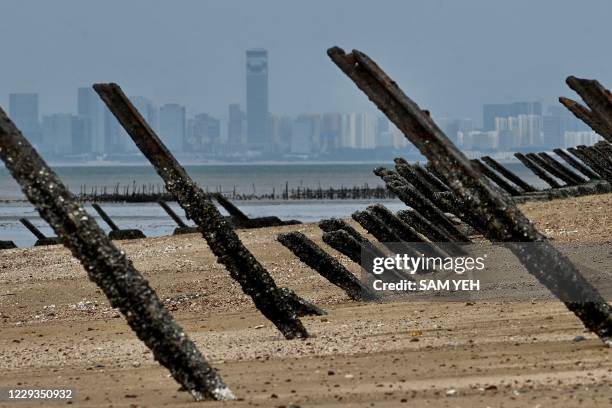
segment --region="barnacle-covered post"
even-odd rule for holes
[[[371,257],[385,257],[384,252],[377,247],[370,241],[345,221],[340,218],[322,219],[318,224],[320,228],[324,233],[322,237],[324,242],[333,248],[347,256],[356,263],[362,264],[362,254],[367,253]]]
[[[190,219],[194,221],[220,263],[226,267],[232,278],[240,284],[244,293],[250,296],[257,308],[289,339],[298,337],[305,338],[309,335],[284,293],[279,290],[272,277],[243,244],[229,223],[225,221],[206,193],[197,186],[136,109],[117,84],[97,84],[93,87],[142,152],[149,160],[164,181],[167,189],[175,198]]]
[[[440,174],[458,196],[462,197],[470,210],[481,218],[487,236],[492,240],[504,242],[534,276],[566,305],[583,323],[586,327],[598,335],[607,345],[612,347],[612,308],[601,295],[580,273],[568,258],[551,245],[547,240],[521,212],[511,198],[498,193],[492,187],[472,166],[469,161],[444,134],[431,118],[415,102],[408,98],[392,79],[365,54],[356,50],[349,54],[337,47],[328,50],[328,55],[336,64],[389,118],[420,151],[429,160],[429,164]],[[529,248],[523,243],[532,242]]]
[[[601,179],[601,176],[591,169],[585,164],[582,163],[572,156],[560,148],[556,148],[552,150],[567,163],[574,168],[592,180],[596,180]]]
[[[339,262],[320,248],[319,246],[300,232],[291,232],[278,235],[277,240],[283,245],[294,253],[300,260],[329,281],[343,290],[351,299],[360,301],[372,299],[374,296],[358,279]]]
[[[584,150],[572,147],[566,149],[572,154],[577,157],[590,167],[595,172],[600,175],[600,178],[610,181],[612,181],[612,174],[605,167],[601,165],[598,158],[592,156],[591,152],[588,149]]]
[[[525,155],[539,166],[550,174],[566,183],[567,186],[574,186],[580,184],[577,180],[567,175],[563,172],[558,169],[554,166],[550,164],[537,154],[533,153],[529,153]]]
[[[526,192],[534,192],[538,190],[526,182],[514,173],[498,162],[489,156],[484,156],[480,159],[492,168]]]
[[[128,259],[110,240],[37,153],[0,107],[0,156],[11,174],[20,185],[27,198],[54,230],[62,242],[83,265],[90,279],[100,287],[109,300],[112,307],[119,309],[136,335],[151,349],[156,360],[169,369],[173,377],[197,400],[210,399],[225,400],[234,399],[233,394],[163,305],[154,290]]]
[[[411,226],[398,217],[392,212],[381,204],[376,204],[367,207],[367,211],[380,219],[400,240],[405,242],[416,249],[430,256],[438,256],[444,258],[450,255],[417,231]]]
[[[433,202],[422,194],[413,186],[395,172],[384,168],[375,168],[374,173],[383,179],[388,189],[394,193],[400,200],[426,217],[443,229],[452,237],[454,241],[466,242],[470,241],[468,237],[460,231],[457,228],[448,218],[441,209],[436,206]]]
[[[520,196],[523,192],[512,185],[505,180],[488,167],[487,165],[477,159],[475,159],[470,161],[479,172],[488,178],[494,183],[500,187],[504,191],[512,196]]]
[[[594,146],[590,146],[578,145],[576,147],[577,151],[581,152],[590,158],[592,162],[597,163],[598,168],[602,169],[607,176],[606,177],[607,181],[612,181],[612,159],[608,157],[608,154],[598,149]]]
[[[582,177],[571,170],[556,160],[546,152],[541,152],[537,154],[543,161],[549,164],[553,168],[565,177],[572,180],[576,185],[583,184],[588,181]]]
[[[566,80],[567,85],[578,94],[586,104],[588,108],[575,101],[568,98],[560,97],[559,101],[577,117],[583,121],[610,143],[612,143],[612,95],[609,90],[604,87],[597,81],[569,76]]]
[[[158,203],[162,208],[173,220],[177,225],[177,226],[173,232],[173,235],[176,235],[192,233],[197,233],[198,231],[197,227],[192,227],[187,225],[172,209],[165,201],[158,201]]]
[[[560,188],[561,185],[543,169],[536,163],[530,158],[523,154],[518,152],[513,155],[537,176],[548,184],[551,188]]]

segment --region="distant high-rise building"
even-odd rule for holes
[[[361,149],[374,147],[374,136],[370,124],[368,113],[358,113],[352,112],[345,115],[342,126],[343,133],[341,140],[341,146],[346,148]]]
[[[41,147],[43,152],[50,153],[57,155],[67,155],[73,153],[73,128],[75,125],[74,120],[76,119],[72,114],[66,113],[58,113],[42,117],[42,140]]]
[[[483,105],[483,131],[490,131],[495,129],[495,118],[499,117],[503,118],[510,117],[517,117],[520,115],[535,115],[542,116],[542,105],[538,102],[513,102],[515,103],[503,104],[487,104]]]
[[[193,151],[209,153],[216,153],[221,144],[220,133],[220,120],[213,117],[205,113],[196,114],[194,118],[189,121],[187,143]]]
[[[184,149],[186,140],[185,136],[186,118],[185,107],[177,104],[166,104],[160,107],[159,122],[159,136],[165,145],[173,152],[182,152]]]
[[[553,148],[560,147],[564,142],[563,135],[564,131],[562,126],[563,118],[559,116],[549,115],[544,115],[542,118],[542,125],[543,141],[544,147],[549,148]]]
[[[244,112],[243,112],[238,104],[230,104],[229,107],[228,134],[227,142],[230,147],[235,149],[244,146],[246,143],[246,117]]]
[[[280,152],[282,148],[281,133],[281,118],[276,115],[270,114],[268,120],[268,130],[270,147],[265,150],[276,153]]]
[[[120,133],[121,126],[115,117],[106,106],[103,107],[104,123],[104,133],[105,153],[115,154],[124,152],[125,140]]]
[[[498,148],[498,132],[494,131],[471,131],[466,134],[461,133],[463,139],[462,144],[464,149],[468,150],[485,151],[489,151],[494,150]]]
[[[341,138],[343,130],[342,127],[343,122],[342,114],[338,113],[327,113],[322,115],[321,133],[320,137],[321,141],[321,152],[330,152],[340,147],[341,143]]]
[[[292,134],[293,130],[293,119],[288,116],[282,116],[279,120],[278,128],[279,136],[279,144],[278,151],[283,153],[290,152]]]
[[[266,49],[252,49],[246,51],[246,71],[247,93],[247,142],[250,149],[261,151],[265,150],[265,146],[268,141],[268,133],[267,128],[269,112],[268,89],[268,54]]]
[[[389,127],[390,123],[388,118],[384,116],[380,116],[376,118],[375,132],[375,136],[378,138],[381,133],[389,132]]]
[[[518,118],[514,117],[506,117],[508,118],[497,117],[495,120],[495,130],[498,135],[498,147],[500,150],[507,151],[515,149],[521,146],[521,140],[518,123]]]
[[[522,114],[518,116],[518,122],[521,144],[521,146],[540,147],[543,145],[542,136],[542,116],[534,114]]]
[[[308,115],[302,115],[294,120],[291,138],[290,151],[291,153],[302,154],[306,154],[311,152],[313,148],[312,137],[314,130],[314,120]]]
[[[88,139],[84,136],[87,131],[87,124],[85,120],[81,117],[77,115],[73,115],[72,119],[71,140],[72,149],[70,153],[80,155],[87,154],[91,152],[91,147]]]
[[[84,139],[81,145],[90,148],[87,153],[102,154],[106,152],[107,145],[105,131],[105,107],[99,97],[93,89],[89,87],[78,88],[77,95],[77,109],[78,117],[84,122],[84,133],[79,136]]]
[[[604,139],[600,135],[590,129],[589,131],[566,131],[564,134],[564,143],[561,147],[573,147],[579,145],[585,145],[589,146],[594,144]]]
[[[9,114],[12,120],[24,135],[28,138],[30,142],[36,145],[41,142],[41,136],[39,118],[39,98],[37,93],[11,93],[9,96]]]

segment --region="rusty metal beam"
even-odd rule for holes
[[[396,171],[405,179],[409,182],[415,187],[420,190],[421,193],[431,197],[437,192],[447,190],[440,190],[438,186],[431,184],[428,179],[423,178],[421,174],[417,172],[416,168],[403,160],[397,158],[394,159]]]
[[[485,164],[477,159],[473,159],[471,162],[479,172],[480,172],[485,176],[492,182],[498,186],[504,191],[512,196],[518,196],[524,193],[506,181],[500,176],[491,169]]]
[[[567,85],[578,94],[586,104],[588,108],[575,101],[568,98],[560,97],[559,101],[577,117],[583,121],[610,143],[612,140],[612,96],[609,90],[602,86],[598,81],[579,78],[570,75],[566,80]]]
[[[321,239],[332,248],[346,256],[354,262],[361,265],[362,261],[362,244],[358,241],[350,234],[344,230],[333,230],[335,231],[324,232]],[[384,253],[379,252],[380,256],[384,257]]]
[[[539,190],[526,182],[514,173],[498,162],[489,156],[484,156],[480,159],[492,168],[526,192],[534,192]]]
[[[433,174],[425,167],[419,164],[415,164],[413,167],[415,171],[419,174],[431,184],[436,186],[437,190],[441,192],[446,192],[444,191],[450,192],[451,190],[444,182],[439,179]]]
[[[554,188],[558,188],[563,187],[559,183],[535,162],[530,158],[521,153],[518,152],[513,155],[520,161],[537,176],[542,180],[546,182],[550,187]]]
[[[409,244],[416,243],[417,250],[422,252],[429,256],[440,257],[444,258],[449,257],[449,254],[426,237],[418,232],[413,227],[406,223],[396,215],[381,204],[376,204],[367,207],[367,211],[379,218],[384,224],[400,238],[400,240]]]
[[[142,152],[152,164],[165,183],[166,190],[170,192],[185,211],[189,219],[194,221],[220,263],[224,265],[230,274],[241,286],[244,293],[251,297],[257,309],[273,323],[286,338],[307,338],[308,333],[284,294],[279,289],[271,276],[244,245],[230,225],[222,216],[204,191],[197,186],[136,109],[117,84],[97,84],[93,87]]]
[[[526,156],[548,173],[561,180],[568,186],[573,186],[581,184],[575,180],[571,177],[564,174],[564,172],[560,171],[555,167],[551,165],[544,160],[538,155],[534,153],[527,153]]]
[[[437,207],[434,203],[422,194],[413,186],[395,172],[382,168],[377,168],[373,172],[383,179],[388,189],[394,193],[403,202],[408,206],[414,209],[437,225],[440,228],[444,229],[453,241],[466,242],[470,241],[468,237],[460,231],[457,228],[448,218],[441,209]]]
[[[583,323],[586,327],[596,333],[605,344],[612,347],[612,308],[599,293],[580,273],[568,258],[548,243],[546,239],[522,213],[511,198],[497,193],[487,181],[483,179],[462,152],[458,150],[434,122],[415,102],[408,98],[392,79],[365,54],[356,50],[349,54],[337,47],[328,50],[328,55],[336,64],[389,118],[420,151],[428,159],[431,166],[439,172],[458,196],[462,197],[473,213],[478,215],[486,227],[488,239],[504,242],[526,267],[528,271],[564,303]],[[528,254],[521,242],[531,242],[536,243]]]
[[[566,150],[572,154],[577,157],[581,160],[597,173],[599,174],[601,178],[609,181],[612,180],[612,174],[599,164],[597,159],[593,158],[588,150],[587,151],[577,148],[571,147]]]
[[[577,150],[583,153],[590,158],[592,162],[597,164],[607,175],[607,180],[612,181],[612,161],[609,160],[606,155],[601,152],[593,147],[583,146],[585,145],[575,146]]]
[[[210,399],[225,400],[234,399],[234,395],[164,306],[153,289],[124,253],[113,244],[94,220],[84,209],[18,130],[2,109],[0,109],[0,157],[13,177],[19,184],[28,199],[59,236],[62,242],[82,264],[89,277],[105,294],[113,308],[118,308],[125,317],[129,325],[136,334],[151,350],[155,359],[169,370],[173,377],[197,400]]]
[[[575,173],[557,161],[546,152],[542,152],[537,154],[540,158],[550,166],[556,169],[559,173],[564,175],[568,179],[572,180],[576,185],[582,184],[588,181],[581,176]]]
[[[588,125],[593,130],[608,140],[612,140],[611,131],[607,128],[606,124],[601,122],[597,116],[587,108],[582,105],[578,102],[566,97],[559,97],[559,102],[578,118]]]
[[[315,243],[300,232],[291,232],[278,235],[277,239],[280,243],[291,251],[304,263],[317,272],[331,283],[340,288],[353,300],[361,301],[374,299],[373,293],[365,286],[349,271],[339,262],[324,251]]]
[[[597,180],[602,178],[601,176],[591,169],[585,164],[582,163],[572,156],[563,150],[559,148],[555,148],[553,151],[567,163],[574,168],[592,180]]]
[[[344,220],[335,218],[321,220],[318,225],[323,232],[324,230],[323,239],[328,245],[351,258],[355,262],[361,264],[362,249],[372,255],[372,257],[385,257],[384,252],[377,247],[370,241]],[[326,233],[342,232],[349,235],[352,239],[348,242],[340,242],[334,238],[338,238],[342,241],[346,241],[344,233],[333,237],[329,236],[330,242],[326,241]],[[361,249],[355,250],[355,242]],[[355,251],[360,252],[355,256]],[[334,246],[337,242],[339,246]]]

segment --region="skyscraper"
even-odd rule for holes
[[[241,147],[245,144],[246,140],[246,124],[245,113],[243,112],[238,104],[230,104],[229,107],[228,134],[228,138],[227,142],[230,147],[236,149]]]
[[[513,102],[515,103],[503,104],[487,104],[483,105],[483,131],[490,131],[495,129],[495,118],[498,117],[504,118],[509,117],[517,117],[520,115],[542,115],[542,104],[538,102]]]
[[[219,150],[221,143],[220,120],[205,113],[200,113],[188,121],[187,132],[188,147],[194,151],[208,153],[215,153]]]
[[[185,130],[186,120],[185,107],[177,104],[168,104],[161,106],[159,118],[159,136],[165,145],[174,153],[183,151],[185,140]]]
[[[269,111],[268,100],[268,54],[266,49],[252,49],[246,51],[246,71],[247,93],[247,141],[249,148],[254,150],[263,151],[267,142],[268,134],[267,128]]]
[[[78,88],[77,97],[77,107],[78,117],[84,122],[84,132],[80,136],[83,140],[80,146],[87,146],[87,153],[101,154],[105,153],[106,149],[105,134],[105,128],[104,107],[102,102],[99,97],[93,89],[89,87]]]
[[[67,155],[73,153],[73,128],[75,119],[73,115],[68,113],[58,113],[42,117],[42,149],[44,152],[51,153],[58,155]]]
[[[37,93],[13,93],[9,95],[9,114],[12,120],[25,136],[34,144],[39,144],[41,141],[41,136],[39,120],[39,101]]]

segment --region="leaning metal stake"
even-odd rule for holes
[[[119,309],[134,332],[152,351],[156,360],[169,369],[173,377],[197,400],[209,399],[226,400],[234,399],[234,395],[163,305],[154,290],[128,259],[110,240],[33,148],[0,107],[0,157],[29,200],[59,236],[62,242],[83,265],[90,279],[101,288],[109,300],[112,307]]]
[[[256,306],[281,332],[287,338],[307,338],[308,334],[286,294],[278,288],[272,277],[243,244],[228,222],[223,217],[204,191],[194,183],[185,170],[177,161],[129,100],[117,84],[95,84],[94,88],[142,152],[149,160],[164,181],[167,189],[175,198],[187,215],[198,227],[218,261],[224,265],[230,274],[241,286],[244,293],[250,296]]]
[[[458,150],[431,118],[415,102],[408,98],[392,79],[365,54],[356,50],[349,54],[337,47],[328,50],[328,54],[334,62],[389,118],[420,151],[428,159],[430,164],[459,196],[463,198],[470,211],[479,216],[489,238],[504,242],[535,277],[555,295],[581,320],[586,327],[596,333],[608,346],[612,347],[612,308],[601,295],[580,273],[568,258],[551,245],[547,240],[521,212],[511,198],[497,193],[487,181],[482,178],[462,152]],[[528,254],[522,242],[535,242]],[[576,294],[580,300],[573,300]]]

